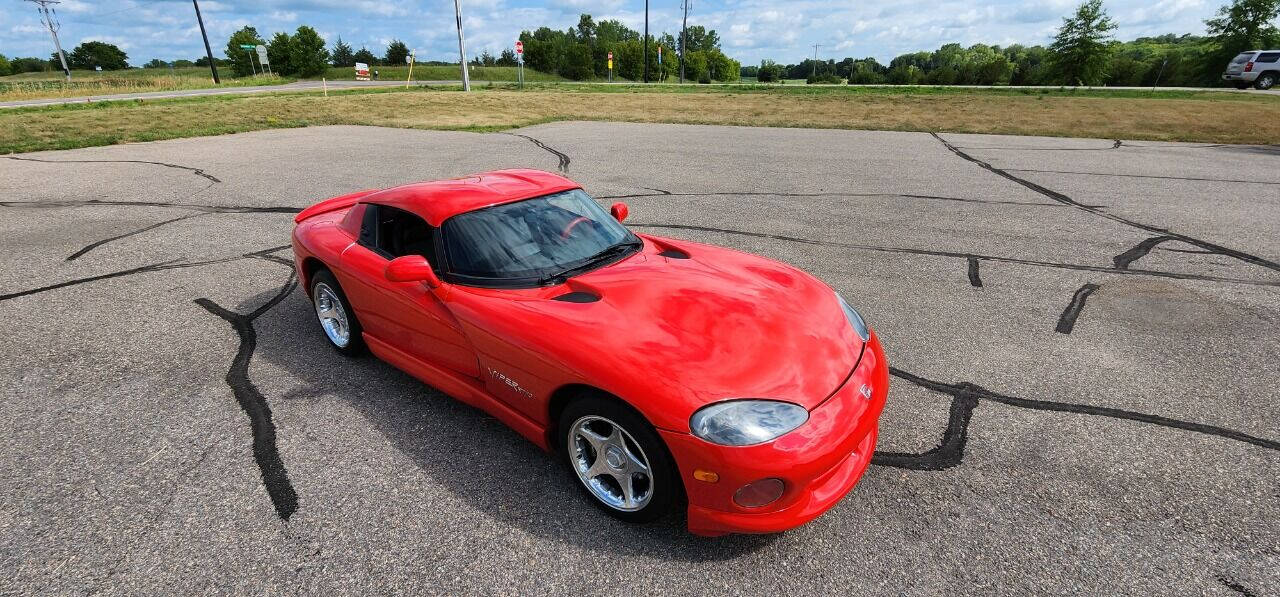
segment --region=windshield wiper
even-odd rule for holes
[[[643,242],[637,238],[611,245],[589,257],[581,264],[539,278],[539,284],[544,285],[562,282],[571,276],[586,270],[598,263],[624,253],[632,248],[643,246]]]

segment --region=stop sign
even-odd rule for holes
[[[608,60],[612,60],[613,58],[613,54],[612,52],[608,52]]]
[[[518,55],[523,53],[523,42],[518,40],[515,43],[515,51]]]

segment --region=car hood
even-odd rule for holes
[[[598,385],[640,408],[657,426],[687,431],[689,417],[700,406],[730,398],[766,398],[793,402],[811,409],[824,402],[848,376],[862,350],[862,341],[848,323],[832,289],[808,273],[779,262],[733,250],[696,243],[646,236],[644,249],[612,265],[569,279],[564,285],[537,291],[516,301],[511,312],[530,330],[557,330],[553,339],[542,334],[525,339],[576,372],[584,383]]]

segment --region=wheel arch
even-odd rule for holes
[[[645,414],[633,404],[611,392],[590,384],[582,383],[567,383],[555,389],[551,394],[548,400],[548,424],[546,430],[546,442],[552,452],[559,453],[561,449],[558,439],[560,433],[559,424],[560,417],[564,410],[574,399],[589,393],[593,393],[614,400],[632,410],[652,426],[657,429]]]
[[[315,273],[321,270],[330,270],[319,258],[312,256],[307,256],[302,263],[300,283],[309,297],[311,293],[311,280]]]

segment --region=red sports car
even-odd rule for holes
[[[562,457],[594,504],[615,517],[632,522],[651,521],[687,503],[688,529],[702,535],[776,532],[802,525],[832,507],[857,483],[871,459],[888,387],[888,366],[879,341],[855,309],[827,285],[799,269],[761,257],[704,244],[634,233],[622,225],[628,206],[615,202],[609,214],[573,180],[537,170],[503,170],[455,179],[358,192],[320,202],[299,213],[293,236],[296,266],[327,340],[344,356],[366,350],[455,398],[492,414],[536,444]]]

